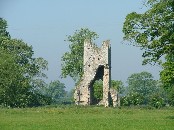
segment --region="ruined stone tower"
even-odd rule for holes
[[[91,41],[87,40],[84,43],[84,73],[81,79],[79,84],[76,87],[74,95],[76,105],[89,105],[93,104],[93,95],[92,97],[93,89],[93,85],[95,81],[95,80],[102,79],[103,81],[103,100],[99,103],[106,107],[109,106],[110,87],[111,83],[111,49],[110,42],[108,41],[104,41],[101,48],[99,48],[94,44],[91,43]]]

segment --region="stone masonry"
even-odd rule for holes
[[[78,105],[92,105],[93,103],[93,85],[95,81],[95,80],[102,79],[103,81],[103,99],[100,103],[100,105],[105,105],[103,106],[108,107],[109,105],[110,96],[113,100],[113,104],[115,107],[116,103],[115,103],[117,99],[116,93],[113,89],[110,93],[111,79],[111,49],[110,42],[108,41],[104,41],[101,48],[99,48],[94,44],[90,42],[92,41],[86,40],[84,43],[84,73],[79,83],[76,87],[74,95],[75,103]],[[115,92],[115,96],[114,94]]]

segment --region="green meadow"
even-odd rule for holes
[[[68,107],[46,107],[32,108],[14,109],[0,108],[0,130],[174,130],[174,108],[156,109],[134,108],[115,108],[93,107],[81,107],[72,106]]]

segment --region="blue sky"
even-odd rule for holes
[[[156,80],[159,78],[159,74],[160,68],[157,66],[149,66],[151,65],[142,66],[142,51],[138,48],[124,44],[122,43],[123,39],[123,35],[122,30],[123,23],[127,14],[133,11],[142,12],[146,10],[143,6],[143,0],[0,0],[0,16],[7,20],[8,24],[8,30],[13,38],[23,39],[22,40],[30,45],[32,45],[35,52],[35,57],[42,57],[49,62],[49,69],[47,73],[48,78],[47,81],[56,80],[58,79],[66,85],[67,89],[74,88],[74,83],[71,78],[63,79],[60,78],[61,68],[61,57],[65,52],[69,51],[68,47],[68,43],[64,41],[66,39],[66,35],[71,35],[77,30],[81,28],[88,28],[92,31],[94,31],[99,35],[99,39],[95,42],[100,46],[103,41],[108,39],[111,41],[112,53],[112,79],[125,81],[131,74],[136,73],[143,71],[147,71],[153,74]]]

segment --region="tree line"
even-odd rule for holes
[[[160,81],[162,86],[165,90],[167,94],[169,102],[169,104],[173,104],[174,106],[174,12],[174,1],[172,0],[145,0],[144,5],[149,8],[148,9],[147,11],[141,14],[139,14],[135,12],[133,12],[127,15],[123,26],[124,40],[130,41],[129,42],[133,45],[138,47],[144,51],[142,55],[144,59],[143,64],[157,64],[161,66],[162,70],[160,73]]]
[[[47,84],[43,80],[48,77],[43,72],[48,69],[48,62],[44,59],[41,57],[35,58],[33,48],[23,41],[18,39],[14,39],[12,38],[7,30],[7,21],[1,18],[0,19],[0,104],[1,106],[10,107],[31,107],[36,106],[47,105],[56,102],[58,102],[58,98],[62,100],[62,97],[66,97],[67,96],[67,92],[65,90],[65,85],[59,81],[57,80]]]
[[[122,105],[155,104],[152,106],[160,106],[165,104],[174,105],[174,12],[174,0],[145,0],[143,5],[149,9],[145,12],[141,14],[134,12],[127,15],[123,27],[123,31],[124,35],[123,39],[130,42],[134,46],[138,47],[142,50],[144,50],[142,56],[144,59],[142,64],[144,65],[148,64],[161,66],[162,70],[160,73],[160,79],[158,82],[154,80],[152,75],[147,72],[143,72],[139,74],[132,75],[128,80],[128,86],[125,94],[126,96],[121,101]],[[89,39],[93,42],[98,37],[97,33],[93,32],[86,28],[81,29],[76,31],[73,36],[68,36],[67,40],[70,44],[70,52],[66,52],[62,57],[62,76],[64,77],[69,76],[73,78],[77,84],[83,73],[83,44],[85,39]],[[101,85],[101,81],[97,81],[94,85],[94,91],[96,85],[96,91]],[[101,95],[101,88],[96,95],[98,99]]]
[[[144,58],[143,65],[150,64],[158,64],[163,69],[160,73],[160,80],[158,81],[154,80],[153,76],[148,72],[143,72],[132,74],[127,80],[127,85],[126,87],[122,81],[112,80],[112,84],[111,87],[115,88],[119,92],[121,99],[121,105],[129,106],[132,105],[151,105],[155,107],[160,107],[166,105],[174,105],[174,12],[174,0],[145,0],[144,5],[149,8],[147,11],[141,14],[134,12],[127,15],[123,26],[124,40],[129,41],[132,45],[144,50],[142,57]],[[43,81],[47,77],[44,71],[48,69],[48,62],[41,57],[37,58],[34,57],[34,52],[31,46],[21,40],[12,38],[7,30],[7,21],[1,18],[0,19],[0,105],[14,107],[30,107],[50,104],[53,103],[71,102],[71,98],[73,95],[73,90],[69,94],[65,90],[65,85],[58,80],[52,82],[48,84]],[[80,30],[76,30],[74,34],[67,37],[66,41],[71,44],[69,46],[70,51],[63,54],[61,61],[61,75],[63,79],[69,76],[74,80],[77,86],[83,73],[83,44],[85,39],[89,39],[93,41],[99,37],[97,33],[89,30],[88,28],[81,28]],[[102,94],[102,87],[101,80],[94,82],[94,96],[97,101],[101,100]]]
[[[139,105],[147,106],[151,106],[157,108],[163,107],[164,106],[169,105],[169,101],[167,97],[167,94],[162,87],[160,81],[154,79],[153,75],[151,73],[144,71],[139,73],[134,73],[130,75],[127,79],[126,84],[119,80],[111,80],[111,88],[117,90],[119,98],[120,98],[120,105],[123,106],[141,106]],[[102,80],[98,80],[94,83],[93,88],[94,86],[94,100],[98,101],[97,102],[97,103],[103,99],[103,84]]]

